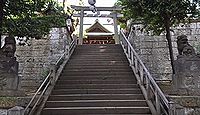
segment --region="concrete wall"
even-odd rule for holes
[[[133,45],[143,61],[154,77],[159,80],[160,79],[171,79],[172,74],[170,62],[169,53],[167,41],[164,34],[162,34],[159,36],[153,36],[151,32],[146,33],[148,32],[141,31],[142,25],[134,25],[135,29],[135,36],[132,36],[133,41]],[[196,52],[200,53],[200,23],[194,23],[186,25],[180,24],[179,26],[175,27],[172,28],[173,32],[171,32],[172,38],[172,40],[174,55],[175,60],[178,54],[176,41],[176,37],[179,35],[183,34],[188,36],[189,42],[194,48],[195,48]]]
[[[56,62],[60,56],[61,56],[65,49],[65,47],[69,42],[70,38],[67,37],[67,31],[64,29],[53,28],[50,33],[50,34],[47,38],[41,39],[35,40],[37,39],[31,39],[28,41],[28,45],[23,46],[17,45],[16,55],[17,59],[18,62],[19,60],[19,74],[21,77],[21,87],[26,91],[30,92],[35,90],[40,85],[44,78],[48,73],[50,67],[49,66],[51,62]]]

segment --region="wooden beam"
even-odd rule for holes
[[[118,11],[122,10],[122,8],[118,6],[114,6],[112,7],[96,7],[97,11]],[[77,11],[81,11],[82,10],[87,11],[91,11],[89,7],[90,6],[79,6],[71,5],[71,8]]]

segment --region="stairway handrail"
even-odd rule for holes
[[[66,60],[66,62],[68,61],[75,48],[77,44],[77,40],[75,37],[72,42],[69,45],[69,46],[56,62],[56,63],[51,65],[50,71],[48,75],[47,75],[45,79],[36,92],[33,96],[31,100],[29,102],[24,111],[24,115],[33,115],[33,112],[34,114],[36,108],[43,98],[50,85],[54,85],[58,78],[58,75],[55,74],[61,74],[57,72],[59,68],[64,69],[60,67],[64,62],[62,61]]]
[[[173,115],[173,102],[169,101],[164,94],[146,67],[142,61],[139,56],[136,52],[131,44],[123,32],[124,31],[120,31],[120,41],[126,55],[129,61],[131,67],[135,75],[144,95],[146,100],[147,100],[152,108],[153,113],[156,115],[161,115],[161,111],[165,113],[167,115]],[[150,97],[154,97],[155,98],[155,102],[152,102],[152,98]]]

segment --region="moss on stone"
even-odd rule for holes
[[[16,106],[17,98],[15,97],[0,97],[0,108],[9,108],[15,106]]]

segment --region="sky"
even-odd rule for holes
[[[109,31],[114,32],[114,26],[111,24],[113,24],[113,20],[110,18],[102,18],[94,17],[90,18],[92,17],[88,18],[90,17],[85,17],[84,20],[84,24],[88,24],[83,26],[85,27],[83,27],[84,29],[85,30],[91,26],[93,24],[94,24],[96,19],[98,19],[100,23],[104,25],[104,27],[106,27]],[[110,7],[114,6],[114,3],[118,1],[116,0],[96,0],[96,2],[95,6],[98,7]],[[67,5],[79,5],[79,0],[66,0]],[[88,2],[88,0],[83,0],[84,7],[85,6],[90,6]],[[99,12],[102,14],[108,14],[111,12]],[[93,14],[91,10],[90,12],[87,12],[87,14]],[[57,1],[61,2],[64,0],[59,0]],[[79,28],[80,27],[77,27],[77,31]],[[89,24],[91,25],[88,25]]]
[[[110,7],[114,5],[114,3],[118,0],[96,0],[96,4],[94,5],[99,6]],[[72,5],[78,5],[79,1],[80,0],[67,0],[65,1]],[[83,2],[85,6],[89,6],[88,1],[89,0],[83,0]],[[59,0],[57,1],[61,2],[64,0]]]

